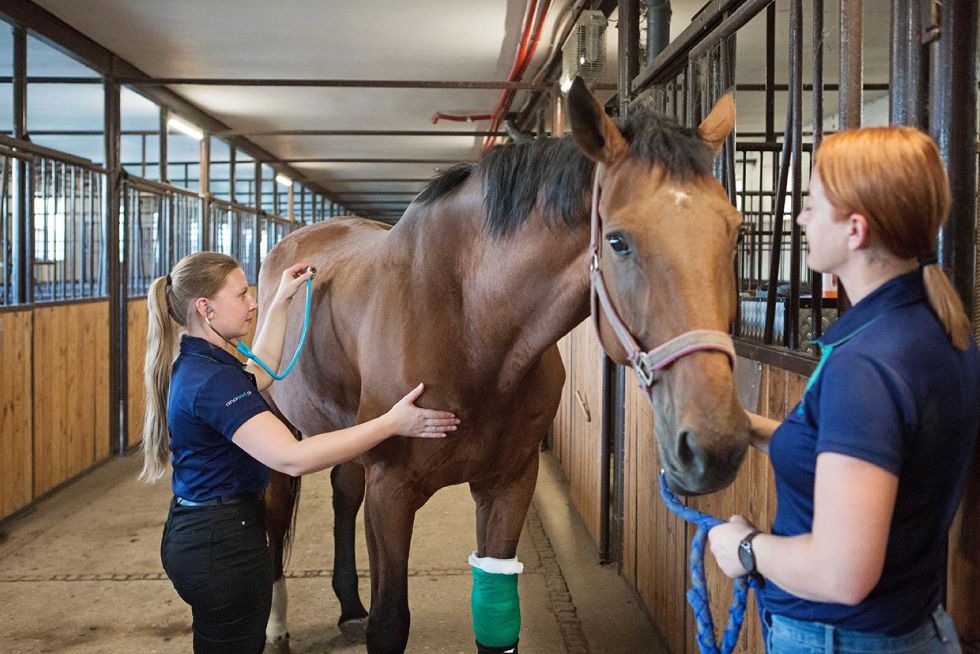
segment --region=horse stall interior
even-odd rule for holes
[[[143,383],[148,285],[184,255],[204,248],[225,252],[241,261],[253,286],[268,250],[297,226],[355,212],[394,223],[434,169],[470,155],[447,157],[408,137],[465,138],[478,146],[496,139],[567,131],[560,87],[561,48],[552,51],[534,82],[429,82],[359,81],[376,94],[364,117],[385,130],[268,129],[268,115],[235,130],[170,88],[208,90],[208,81],[174,78],[164,85],[40,7],[85,23],[85,10],[70,2],[10,0],[0,10],[11,24],[10,61],[0,56],[0,89],[12,99],[13,115],[0,140],[0,433],[0,522],[29,510],[38,499],[140,441]],[[624,116],[645,103],[694,127],[726,89],[736,90],[739,120],[714,168],[745,221],[735,261],[739,315],[731,326],[739,356],[735,377],[742,406],[773,418],[783,418],[800,397],[820,354],[811,343],[848,305],[805,267],[806,239],[794,220],[806,191],[813,152],[824,133],[865,124],[907,123],[928,130],[941,146],[953,184],[953,210],[939,252],[980,332],[980,241],[977,230],[977,8],[975,0],[591,0],[562,6],[569,15],[592,9],[615,25],[615,86],[600,72],[592,79],[610,114]],[[572,501],[594,542],[597,558],[621,570],[673,652],[697,652],[694,620],[683,596],[690,582],[686,558],[693,527],[671,514],[659,499],[654,416],[631,371],[616,367],[604,356],[592,325],[585,321],[558,343],[568,377],[548,442],[567,477]],[[951,536],[947,604],[967,648],[980,649],[980,453]],[[772,471],[766,458],[751,450],[733,486],[687,502],[718,517],[740,512],[759,525],[769,525],[776,510]],[[440,93],[440,107],[482,107],[475,91],[527,96],[511,118],[437,114],[444,126],[427,132],[396,130],[388,107],[401,103],[399,93]],[[69,88],[97,99],[98,113],[73,118],[69,126],[29,117],[31,104]],[[313,94],[283,103],[339,105],[356,84],[321,79]],[[724,623],[732,585],[711,562],[707,571],[715,623]],[[739,652],[762,652],[755,602],[751,599]],[[348,151],[382,152],[378,137],[399,139],[420,152],[349,159]],[[204,128],[206,133],[175,132],[170,119],[179,114]],[[474,132],[443,130],[446,119],[490,126]],[[334,150],[310,152],[314,138],[339,139]],[[272,155],[276,138],[287,139],[293,157]],[[248,94],[216,103],[238,106],[255,100]],[[277,93],[296,92],[287,80],[273,80]],[[254,77],[247,65],[225,76]]]
[[[623,115],[639,103],[649,103],[692,127],[725,89],[735,88],[738,105],[737,136],[728,142],[714,169],[745,219],[737,254],[738,316],[732,327],[739,356],[734,377],[743,407],[775,419],[782,419],[800,398],[820,353],[812,343],[846,306],[846,297],[822,288],[822,278],[807,271],[805,237],[794,221],[807,188],[812,151],[824,134],[847,127],[907,123],[929,130],[941,145],[954,189],[954,205],[939,256],[957,284],[980,335],[980,311],[974,296],[980,274],[975,258],[976,154],[975,2],[949,2],[938,12],[935,4],[894,2],[758,2],[709,2],[662,51],[636,46],[620,28],[618,93],[608,108]],[[599,559],[613,561],[634,587],[673,652],[698,652],[695,621],[683,595],[691,583],[686,559],[694,527],[669,512],[659,498],[657,473],[660,468],[649,402],[636,387],[634,372],[619,368],[612,373],[619,383],[601,383],[611,363],[604,359],[589,321],[578,326],[560,345],[568,377],[550,442],[568,477],[575,504],[593,533]],[[980,648],[980,466],[977,461],[951,536],[947,604],[966,648]],[[688,505],[718,517],[740,512],[756,525],[769,525],[775,514],[774,478],[767,458],[751,448],[735,483],[721,493],[686,499]],[[712,562],[706,565],[715,625],[725,625],[732,585]],[[738,651],[762,652],[761,634],[752,597]],[[596,418],[607,412],[613,414],[600,430]],[[601,450],[605,455],[601,461],[587,460]],[[620,21],[629,3],[620,2]]]

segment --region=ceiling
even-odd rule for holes
[[[36,4],[149,75],[170,78],[483,81],[505,81],[514,61],[527,4],[526,0],[415,0],[411,2],[312,0],[239,0],[218,2],[194,0],[34,0]],[[303,177],[365,215],[393,216],[427,178],[450,162],[478,158],[484,140],[471,132],[488,129],[489,121],[431,123],[434,113],[485,114],[493,111],[501,91],[487,89],[329,88],[184,85],[170,88],[235,131],[308,130],[434,131],[439,134],[422,136],[374,135],[342,136],[251,135],[246,138],[281,159],[370,159],[375,161],[290,163]],[[71,111],[66,111],[57,86],[37,87],[30,97],[30,130],[49,123],[99,123],[102,109],[101,91],[95,86],[86,100],[76,84]],[[872,29],[874,25],[887,25],[890,0],[865,0],[865,81],[888,81],[888,30]],[[764,18],[758,17],[738,34],[737,82],[764,82]],[[551,52],[553,38],[575,0],[552,0],[536,54],[522,79],[531,80]],[[739,93],[739,131],[759,131],[764,125],[763,93],[745,91]],[[825,19],[826,82],[837,82],[837,2],[829,1]],[[123,124],[156,127],[156,108],[135,94],[124,96]],[[777,0],[776,82],[786,81],[788,2]],[[706,0],[672,0],[671,39],[681,33]],[[607,70],[604,82],[614,85],[617,35],[615,13],[607,33]],[[806,27],[804,70],[809,70],[812,36]],[[44,62],[44,47],[37,44],[28,61]],[[62,65],[54,74],[39,64],[28,73],[67,75]],[[836,94],[826,95],[827,114],[835,113]],[[528,92],[519,91],[512,108],[520,108]],[[777,117],[785,111],[784,98],[776,97]],[[182,147],[178,139],[171,148],[171,160]],[[377,160],[414,160],[416,164]],[[868,101],[884,92],[867,93]]]

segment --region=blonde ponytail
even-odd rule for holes
[[[167,277],[158,277],[151,285],[148,292],[147,303],[149,313],[144,373],[146,396],[143,432],[140,450],[143,458],[143,466],[139,478],[151,483],[156,481],[166,473],[169,456],[170,437],[167,422],[167,410],[173,361],[177,353],[179,327],[172,317],[167,298],[168,289]]]
[[[167,421],[167,412],[173,363],[179,351],[178,337],[187,325],[189,307],[197,297],[211,298],[221,289],[230,273],[241,267],[235,259],[225,254],[212,252],[201,252],[185,256],[175,265],[170,275],[156,279],[149,288],[147,302],[149,314],[144,374],[146,400],[142,443],[140,448],[144,464],[139,478],[153,483],[166,473],[169,460],[170,436]]]
[[[961,300],[948,277],[939,264],[930,264],[923,267],[924,284],[930,304],[950,338],[953,346],[964,352],[969,344],[971,329],[970,321],[966,314]]]

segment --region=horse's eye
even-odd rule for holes
[[[630,246],[627,240],[620,234],[611,234],[606,237],[614,253],[619,256],[627,256],[632,253]]]

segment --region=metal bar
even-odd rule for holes
[[[475,164],[476,160],[456,159],[415,159],[407,158],[403,159],[399,158],[286,158],[284,159],[272,159],[256,160],[262,163],[270,164],[279,163],[294,164],[301,163],[305,164],[314,163],[361,163],[384,164],[453,164],[467,161]]]
[[[802,185],[802,142],[803,102],[801,85],[803,76],[803,13],[802,0],[790,0],[789,39],[790,44],[789,61],[789,77],[792,87],[792,174],[790,268],[790,294],[784,320],[784,336],[787,347],[792,350],[798,350],[800,345],[799,329],[800,321],[800,289],[802,236],[800,226],[795,219],[801,209]]]
[[[431,80],[391,80],[345,79],[275,78],[220,78],[123,76],[118,78],[121,84],[140,87],[163,86],[211,86],[256,87],[341,88],[415,89],[470,90],[547,90],[550,85],[516,81],[475,81],[469,80],[453,81]]]
[[[812,96],[813,144],[813,153],[818,149],[823,137],[823,94],[824,90],[823,55],[824,0],[812,0],[812,78],[815,91]],[[823,324],[823,304],[822,273],[812,272],[810,276],[811,280],[811,299],[813,334],[814,341],[822,336]],[[811,155],[810,161],[812,169],[813,159]]]
[[[761,92],[769,90],[767,84],[749,83],[744,84],[736,84],[735,89],[741,92]],[[863,91],[887,91],[891,88],[888,83],[878,83],[866,82],[862,84]],[[773,84],[772,88],[776,91],[789,91],[789,84]],[[823,89],[827,91],[839,91],[839,84],[824,84]],[[804,91],[813,91],[815,88],[815,84],[803,84]],[[771,54],[767,50],[767,61]],[[774,5],[769,6],[774,9]]]
[[[911,10],[908,0],[892,0],[891,7],[889,60],[891,85],[889,91],[889,123],[894,124],[907,124],[907,98],[908,76],[914,73],[908,69],[908,49],[905,39],[908,21],[908,15]]]
[[[763,340],[764,344],[772,344],[775,320],[775,309],[779,272],[786,189],[791,155],[791,139],[784,139],[781,155],[779,173],[777,180],[775,200],[773,204],[773,221],[769,275],[766,304],[766,313]],[[785,133],[789,132],[791,128],[791,112],[787,111]]]
[[[863,64],[862,46],[863,30],[863,0],[840,0],[840,65],[841,87],[839,91],[840,130],[860,127],[862,118],[863,95],[862,88]]]
[[[764,86],[765,96],[765,130],[764,134],[767,141],[775,142],[774,126],[775,118],[775,111],[774,107],[776,86],[775,81],[775,34],[776,18],[775,3],[767,6],[766,21],[766,82]]]
[[[159,178],[161,182],[165,183],[169,181],[169,169],[168,148],[169,132],[168,127],[169,113],[166,107],[161,106],[159,113],[160,120],[158,137],[159,143]]]
[[[947,0],[938,7],[940,14],[940,36],[930,43],[931,65],[929,112],[930,133],[938,144],[948,170],[952,199],[948,221],[940,232],[938,247],[940,262],[948,273],[962,300],[968,317],[973,315],[975,273],[976,195],[976,137],[977,77],[974,65],[977,52],[976,33],[978,10],[975,0]]]
[[[108,170],[104,200],[107,242],[103,244],[103,250],[106,254],[109,297],[109,327],[108,331],[109,363],[109,427],[110,451],[121,455],[125,450],[127,435],[127,358],[126,345],[127,341],[126,276],[121,274],[121,267],[127,264],[127,253],[126,224],[120,225],[120,140],[118,132],[120,128],[120,85],[108,76],[104,86],[105,162]]]
[[[907,12],[907,20],[903,37],[907,50],[906,59],[909,72],[906,78],[906,119],[908,124],[918,127],[923,130],[927,129],[927,108],[928,104],[927,89],[928,71],[929,67],[926,47],[922,44],[922,15],[916,6]]]
[[[231,203],[236,203],[236,187],[237,183],[236,174],[236,155],[237,151],[234,146],[230,146],[229,149],[229,179],[227,180],[229,183],[229,199]]]
[[[483,137],[505,137],[509,135],[506,131],[470,130],[397,130],[347,129],[280,129],[276,130],[268,129],[232,129],[219,131],[212,134],[220,137],[235,136],[294,136],[317,137],[350,136],[407,136],[416,137],[425,136],[478,138]]]
[[[660,82],[660,78],[678,69],[685,53],[702,38],[705,33],[720,22],[725,12],[734,10],[746,2],[746,0],[711,0],[691,21],[681,34],[670,42],[665,49],[636,76],[631,85],[634,92],[638,92],[653,84]]]
[[[692,47],[688,55],[692,60],[701,56],[724,39],[730,36],[750,21],[765,8],[775,0],[748,0],[727,17],[705,37]]]
[[[199,212],[201,222],[202,250],[211,250],[216,237],[212,232],[209,200],[210,192],[210,181],[209,176],[210,172],[211,136],[206,134],[200,142],[200,160],[199,165],[200,169],[199,184],[200,197]]]

